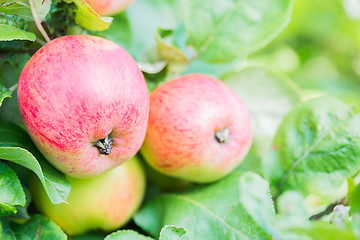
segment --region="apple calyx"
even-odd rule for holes
[[[230,133],[229,129],[226,127],[221,130],[215,132],[215,138],[218,143],[223,143],[227,141],[229,137]]]
[[[113,142],[109,136],[107,136],[103,139],[100,139],[94,143],[94,147],[95,145],[99,150],[100,153],[105,155],[109,155],[111,152],[112,148],[112,144]]]

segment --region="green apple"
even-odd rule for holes
[[[191,182],[181,179],[162,174],[162,173],[156,170],[144,161],[143,164],[146,175],[148,185],[155,187],[161,191],[165,192],[182,191],[194,185]]]
[[[71,184],[71,191],[66,203],[56,204],[52,204],[41,184],[35,176],[30,179],[30,189],[33,201],[39,211],[51,219],[63,229],[69,235],[76,235],[81,234],[90,230],[101,229],[107,231],[112,231],[119,228],[129,221],[140,205],[143,199],[145,190],[145,174],[142,166],[138,159],[134,157],[123,164],[111,170],[105,172],[93,178],[83,179],[68,177]]]

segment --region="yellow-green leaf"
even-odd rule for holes
[[[0,24],[0,41],[20,40],[24,40],[35,41],[36,39],[36,38],[35,34],[23,30],[10,25],[2,24]]]
[[[98,14],[83,0],[73,0],[78,9],[76,11],[76,15],[75,19],[76,23],[87,29],[95,31],[102,31],[108,29],[112,21],[112,17],[102,17]]]

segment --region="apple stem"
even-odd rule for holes
[[[227,128],[225,128],[221,130],[215,132],[215,138],[218,143],[223,143],[227,141],[229,137],[230,133],[229,129]]]
[[[107,136],[103,139],[101,139],[95,142],[94,145],[98,148],[100,153],[105,155],[109,155],[111,153],[112,147],[112,140],[108,137],[110,136]]]
[[[49,42],[51,41],[43,27],[42,28],[41,22],[38,17],[34,6],[33,0],[29,0],[30,9],[33,17],[34,19],[34,21],[38,29],[43,36],[46,41]]]

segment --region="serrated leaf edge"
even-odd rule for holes
[[[229,228],[240,235],[242,238],[250,240],[249,238],[237,229],[225,222],[225,220],[218,216],[213,212],[207,209],[205,206],[190,198],[185,196],[173,194],[168,194],[158,197],[161,198],[170,198],[179,199],[192,204],[198,207],[208,214],[213,217],[220,222],[225,226]]]
[[[14,149],[24,151],[32,158],[36,161],[37,165],[32,165],[36,168],[38,168],[41,174],[39,177],[39,174],[26,166],[20,165],[32,171],[37,175],[41,182],[44,188],[50,199],[54,204],[63,203],[67,203],[65,199],[62,198],[61,193],[60,195],[56,188],[51,185],[53,184],[47,184],[50,182],[43,172],[41,166],[37,160],[31,152],[21,147],[0,147],[0,151],[2,149]],[[49,188],[50,188],[54,190],[53,192],[57,194],[57,198],[63,199],[63,200],[59,202],[54,200],[50,195],[48,189]],[[12,160],[4,159],[5,160],[13,162],[12,161]]]

